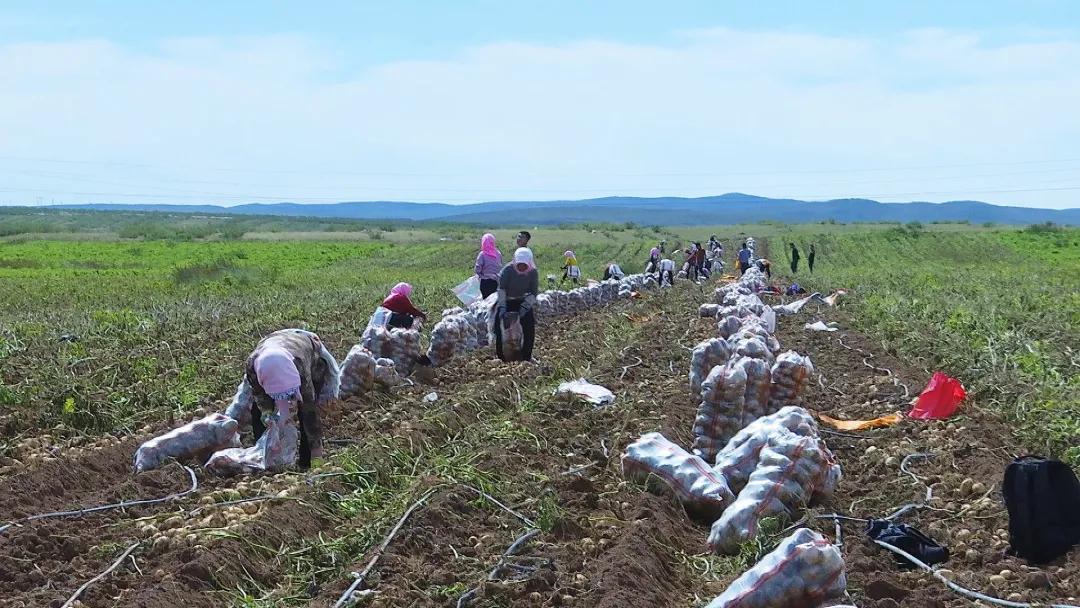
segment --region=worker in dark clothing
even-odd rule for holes
[[[389,328],[395,328],[412,329],[417,318],[426,319],[426,314],[414,306],[409,297],[414,289],[407,283],[398,283],[391,290],[388,296],[382,303],[382,307],[390,311],[391,315],[386,325]]]
[[[816,253],[814,244],[809,245],[808,263],[808,267],[811,274],[813,273],[815,258]]]
[[[535,316],[533,310],[539,290],[538,273],[531,250],[522,246],[516,250],[512,262],[506,265],[500,273],[497,305],[494,326],[496,353],[499,358],[505,361],[503,342],[505,330],[510,328],[515,319],[521,324],[522,342],[518,357],[521,361],[531,361],[535,337]]]
[[[795,244],[791,242],[791,270],[793,274],[797,273],[798,264],[800,260],[800,254]]]
[[[737,257],[740,274],[741,277],[750,267],[750,261],[752,254],[746,242],[744,242],[741,249],[737,252]]]

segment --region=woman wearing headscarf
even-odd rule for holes
[[[573,284],[577,285],[580,277],[580,268],[575,253],[571,250],[567,250],[564,254],[564,273],[563,280],[570,279]]]
[[[390,311],[390,317],[385,327],[397,328],[412,329],[417,318],[426,319],[426,314],[414,306],[410,299],[413,288],[410,284],[402,282],[395,285],[380,306]]]
[[[324,458],[321,422],[319,416],[319,409],[337,397],[340,385],[340,378],[337,362],[314,333],[298,329],[285,329],[273,333],[261,340],[247,360],[244,379],[234,399],[235,410],[226,413],[244,425],[249,418],[254,438],[257,442],[266,431],[269,424],[281,424],[282,453],[287,464],[297,461],[304,469]],[[297,421],[299,421],[299,444],[297,447]]]
[[[535,337],[535,317],[533,309],[539,289],[538,272],[530,249],[522,247],[515,251],[513,261],[505,266],[500,272],[496,313],[494,328],[496,353],[499,358],[505,361],[503,347],[503,333],[516,319],[521,325],[523,337],[522,347],[519,353],[522,360],[531,360]]]
[[[645,268],[645,272],[646,274],[659,272],[659,265],[661,257],[661,250],[657,247],[653,247],[650,251],[650,256]]]
[[[623,279],[625,275],[620,266],[614,261],[611,261],[606,265],[603,277],[605,281],[612,279],[619,280]]]
[[[501,252],[497,249],[494,235],[486,232],[481,239],[481,250],[476,259],[474,269],[476,275],[480,281],[480,289],[482,296],[486,298],[498,290],[498,278],[503,265]]]

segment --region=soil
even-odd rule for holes
[[[433,386],[406,387],[337,404],[324,413],[327,438],[339,442],[375,442],[388,437],[408,438],[421,458],[430,450],[453,445],[462,432],[478,422],[502,418],[528,433],[510,434],[480,451],[471,464],[476,470],[511,476],[515,483],[487,489],[501,502],[541,527],[493,581],[485,580],[509,546],[532,527],[470,489],[440,476],[415,480],[435,492],[400,529],[364,586],[374,591],[359,606],[454,606],[465,591],[476,588],[469,606],[589,606],[631,608],[705,605],[741,573],[704,568],[708,522],[694,521],[674,499],[623,480],[618,455],[643,432],[656,431],[687,447],[695,409],[687,394],[688,347],[715,334],[712,320],[697,318],[697,305],[711,297],[711,289],[685,285],[539,327],[536,365],[494,363],[485,352],[439,368]],[[83,606],[234,606],[237,588],[274,591],[288,573],[290,555],[319,539],[343,538],[356,523],[330,513],[324,492],[339,489],[340,477],[313,481],[301,474],[222,479],[206,476],[198,467],[199,491],[167,503],[33,522],[0,532],[0,607],[60,606],[75,589],[106,569],[131,542],[144,541],[130,559],[80,597]],[[1067,601],[1080,595],[1080,550],[1044,568],[1031,568],[1006,553],[1008,520],[998,492],[1005,464],[1024,451],[1005,423],[974,403],[966,403],[956,417],[937,422],[907,420],[882,430],[824,434],[844,470],[838,493],[806,514],[806,525],[834,538],[834,524],[811,516],[834,512],[862,518],[879,517],[923,498],[928,484],[934,491],[930,506],[902,518],[951,548],[946,566],[955,582],[993,595],[1034,602]],[[929,376],[888,354],[871,338],[849,328],[853,322],[841,308],[811,305],[798,315],[780,318],[777,337],[784,348],[810,355],[821,378],[810,387],[808,406],[836,418],[861,419],[906,410]],[[134,450],[141,441],[167,427],[163,424],[137,437],[117,438],[89,448],[58,451],[0,479],[0,522],[40,512],[180,493],[191,485],[186,472],[176,464],[136,476],[130,472]],[[852,603],[862,607],[972,605],[927,575],[900,567],[887,553],[867,541],[860,524],[844,524],[842,542]],[[369,550],[349,564],[328,564],[331,574],[281,604],[330,607],[372,556]],[[550,384],[565,378],[571,368],[616,393],[615,405],[601,408],[551,397]],[[206,505],[222,497],[275,496],[270,500],[228,507]],[[840,333],[809,332],[802,325],[820,319],[839,322]],[[922,451],[934,456],[908,462],[918,481],[900,471],[902,458]],[[972,484],[982,484],[981,493],[960,492]],[[439,396],[433,404],[422,400],[433,389]],[[521,395],[543,395],[529,406]],[[369,545],[378,545],[393,521]],[[331,461],[342,444],[330,443]]]

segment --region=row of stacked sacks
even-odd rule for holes
[[[552,290],[544,292],[537,297],[537,312],[542,317],[554,317],[580,313],[591,308],[607,305],[616,300],[631,297],[633,293],[656,285],[655,277],[648,274],[636,274],[627,276],[620,280],[613,279],[576,288],[569,291]]]
[[[820,436],[815,418],[801,406],[814,367],[808,358],[791,351],[782,353],[774,335],[775,315],[756,295],[765,281],[753,267],[738,281],[717,290],[716,303],[703,306],[700,314],[718,318],[718,337],[701,342],[692,352],[689,379],[693,399],[700,404],[694,426],[694,447],[690,453],[657,433],[647,434],[628,447],[622,461],[624,476],[665,486],[682,500],[690,514],[712,524],[707,546],[716,553],[734,554],[757,535],[761,522],[768,518],[790,518],[801,510],[832,495],[840,479],[841,469]],[[831,605],[846,593],[840,552],[814,531],[799,529],[712,603],[709,608],[812,607]]]

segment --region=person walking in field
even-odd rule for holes
[[[386,328],[395,328],[412,329],[418,319],[426,319],[426,314],[414,306],[410,299],[413,289],[409,283],[402,282],[395,285],[380,306],[391,312]]]
[[[816,253],[814,244],[810,244],[809,248],[808,259],[808,267],[811,274],[813,273],[815,258]]]
[[[750,267],[750,261],[752,254],[751,250],[748,247],[745,241],[737,254],[738,268],[741,277]]]
[[[522,342],[518,355],[521,360],[527,361],[531,360],[535,337],[535,315],[533,310],[539,289],[539,281],[532,250],[522,247],[515,251],[512,262],[506,265],[500,272],[494,329],[496,353],[499,359],[506,361],[503,342],[505,333],[516,322],[521,325]]]
[[[273,333],[261,340],[247,360],[241,391],[248,389],[251,395],[250,422],[255,441],[259,440],[271,424],[282,425],[280,436],[284,445],[277,446],[285,456],[286,464],[292,464],[293,459],[302,468],[319,465],[324,457],[320,408],[337,397],[340,381],[337,363],[316,334],[298,329],[285,329]],[[297,445],[297,422],[299,422],[299,445]]]
[[[495,235],[488,233],[481,238],[481,248],[474,265],[474,271],[480,282],[480,290],[482,297],[486,298],[498,290],[498,277],[503,265],[501,252],[497,249]]]
[[[572,250],[567,250],[564,254],[564,273],[562,280],[564,281],[569,278],[574,285],[578,285],[581,274],[580,269],[576,255]]]
[[[798,264],[800,260],[800,255],[799,251],[796,246],[795,243],[791,243],[791,270],[793,274],[797,273]]]

